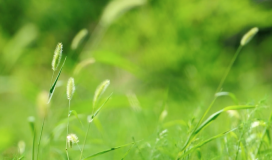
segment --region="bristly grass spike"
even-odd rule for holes
[[[259,30],[257,27],[255,27],[253,28],[246,33],[242,38],[240,43],[242,47],[243,46],[246,45],[256,34]]]
[[[71,77],[68,79],[67,88],[67,99],[70,100],[71,100],[75,90],[75,84],[74,79],[75,78]]]

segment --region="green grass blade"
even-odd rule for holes
[[[111,93],[108,97],[103,103],[96,111],[89,119],[88,117],[88,121],[89,123],[93,121],[94,117],[98,114],[101,109],[111,97],[113,93]]]
[[[236,51],[236,52],[231,61],[231,62],[228,67],[225,73],[218,86],[215,92],[215,93],[219,92],[224,83],[224,82],[232,67],[240,52],[242,48],[241,44]],[[214,103],[217,97],[214,97],[211,103],[208,108],[207,108],[205,112],[199,121],[196,127],[200,126],[199,125],[204,119],[210,110]],[[185,146],[187,146],[186,144]]]
[[[239,103],[238,100],[234,94],[229,92],[219,92],[215,94],[216,97],[227,96],[228,96],[233,100],[236,105],[240,104]]]
[[[33,136],[32,152],[32,160],[34,160],[35,148],[35,139],[36,135],[35,126],[35,118],[31,116],[31,117],[28,118],[28,119],[31,129]]]
[[[121,160],[125,160],[124,159],[128,154],[132,148],[133,148],[134,144],[130,146],[130,147],[125,154]]]
[[[44,126],[45,119],[44,117],[42,124],[40,135],[38,143],[37,154],[37,158],[36,159],[38,160],[39,158],[39,149],[42,135]]]
[[[205,120],[207,121],[205,121],[198,127],[194,133],[195,135],[199,133],[202,129],[206,127],[220,115],[223,111],[224,110],[221,110],[213,114],[209,117]]]
[[[234,106],[230,106],[226,107],[223,109],[213,114],[209,117],[200,125],[199,126],[199,127],[194,130],[195,131],[191,133],[189,137],[188,137],[184,146],[179,153],[178,156],[179,157],[182,153],[189,145],[196,136],[206,127],[212,122],[223,112],[230,110],[234,110],[249,109],[255,108],[257,106],[251,105],[232,105]]]
[[[64,65],[67,57],[65,57],[64,61],[60,70],[51,88],[49,92],[49,98],[48,103],[50,103],[52,97],[56,86],[58,80]]]
[[[78,116],[77,112],[74,110],[70,110],[69,112],[69,116],[72,114],[75,116],[82,126],[84,128],[82,123]]]
[[[134,144],[134,142],[127,144],[116,147],[111,148],[107,150],[102,151],[98,153],[88,156],[84,158],[83,159],[83,160],[88,159],[90,159],[97,156],[110,152],[115,150],[118,149],[128,146]]]
[[[225,111],[232,110],[239,110],[248,109],[252,109],[256,107],[255,105],[232,105],[234,106],[229,106],[224,108],[223,110]]]
[[[230,106],[226,107],[223,109],[213,114],[205,121],[198,127],[194,133],[194,134],[198,134],[202,129],[206,127],[213,121],[223,112],[230,110],[234,110],[249,109],[255,108],[257,106],[251,105],[232,105],[234,106]]]
[[[110,98],[111,97],[113,93],[112,92],[109,96],[100,107],[101,108],[98,108],[96,112],[91,116],[87,116],[89,117],[87,118],[89,125],[88,123],[88,128],[84,139],[83,146],[81,151],[80,158],[80,160],[83,155],[84,148],[88,134],[91,122],[93,121],[94,117],[98,114],[101,109],[106,103]]]
[[[234,129],[221,133],[202,142],[201,142],[188,150],[188,151],[183,154],[180,158],[182,158],[186,156],[197,149],[210,142],[227,134],[231,132],[232,132],[238,128],[234,128]]]

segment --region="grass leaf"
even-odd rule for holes
[[[233,129],[219,134],[204,141],[203,141],[191,148],[180,157],[181,158],[185,157],[186,156],[190,153],[206,144],[212,141],[225,135],[231,132],[232,132],[238,128],[235,128]]]
[[[74,115],[78,120],[82,126],[84,128],[82,123],[78,116],[77,112],[74,110],[70,110],[69,113],[69,117],[73,112]]]
[[[95,113],[89,118],[88,117],[88,121],[89,123],[93,121],[94,117],[98,114],[101,109],[106,103],[110,98],[111,97],[113,93],[111,93],[101,106],[97,109]]]
[[[233,100],[236,105],[240,104],[239,103],[238,100],[234,94],[229,92],[219,92],[214,95],[217,97],[224,96],[228,96]]]
[[[133,144],[136,142],[132,142],[132,143],[127,144],[116,147],[111,148],[100,152],[86,157],[84,158],[83,159],[83,160],[88,159],[90,159],[97,156],[107,153],[111,151],[113,151],[117,149],[121,149],[120,148],[128,146]]]
[[[48,103],[50,103],[52,97],[56,86],[58,80],[64,65],[67,57],[65,57],[64,61],[60,70],[51,88],[49,92],[49,96]]]

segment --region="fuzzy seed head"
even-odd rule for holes
[[[62,43],[58,43],[54,52],[54,54],[52,62],[52,67],[53,71],[55,71],[59,65],[61,60],[62,54],[62,50],[63,46]]]
[[[31,116],[29,116],[28,119],[29,123],[34,123],[35,121],[35,117]]]
[[[93,101],[93,106],[95,106],[95,104],[98,99],[104,92],[109,85],[110,84],[110,80],[106,80],[102,82],[97,88],[95,92],[95,93]]]
[[[21,141],[18,142],[18,152],[21,154],[23,154],[25,150],[25,146],[26,146],[25,142],[21,140]]]
[[[78,143],[79,142],[78,137],[74,134],[69,134],[67,137],[67,141],[69,148],[73,148],[72,147],[74,143]]]
[[[253,28],[245,34],[242,38],[240,43],[242,47],[243,46],[245,45],[255,36],[259,29],[256,27]]]
[[[68,100],[71,100],[75,90],[75,87],[74,78],[70,77],[68,80],[67,87],[67,96]]]

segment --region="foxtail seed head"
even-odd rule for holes
[[[67,87],[67,96],[68,100],[71,100],[75,90],[75,87],[74,78],[70,77],[68,80]]]
[[[104,92],[109,85],[110,84],[110,80],[106,80],[102,82],[96,89],[93,101],[93,107],[94,107],[96,102],[98,99]]]
[[[78,143],[79,142],[78,137],[74,134],[69,134],[67,137],[67,141],[69,148],[73,148],[72,147],[74,143]]]
[[[58,43],[54,52],[54,54],[52,62],[52,67],[53,71],[55,71],[59,65],[61,60],[62,54],[62,50],[63,46],[62,43]]]
[[[243,46],[245,45],[255,36],[259,29],[256,27],[253,28],[245,34],[242,38],[240,43],[242,47]]]

